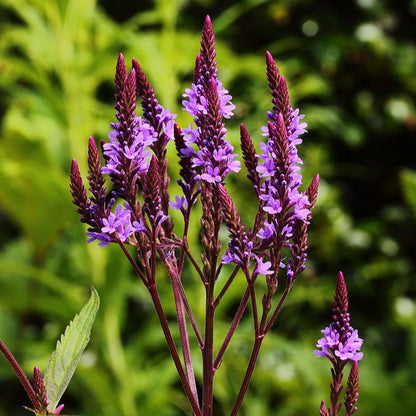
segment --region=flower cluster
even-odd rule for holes
[[[363,340],[358,337],[358,330],[350,329],[346,335],[346,340],[343,344],[340,340],[341,336],[334,324],[332,324],[321,331],[325,335],[316,343],[320,350],[315,350],[314,352],[316,356],[325,356],[332,360],[336,359],[336,357],[343,361],[349,360],[352,361],[358,361],[363,358],[363,354],[360,350]]]
[[[169,140],[173,139],[174,133],[174,115],[154,101],[154,114],[145,113],[146,119],[136,115],[136,105],[138,86],[135,67],[127,74],[124,58],[120,53],[117,63],[115,81],[116,97],[117,123],[110,123],[111,130],[108,137],[110,141],[102,144],[103,154],[106,165],[102,166],[94,138],[90,138],[89,147],[89,174],[88,179],[92,196],[88,199],[79,171],[76,161],[72,161],[71,176],[71,189],[75,204],[79,207],[78,211],[81,215],[81,220],[91,226],[86,233],[89,238],[86,242],[98,241],[100,246],[104,246],[112,242],[126,243],[136,245],[136,234],[151,229],[153,224],[146,224],[143,217],[146,204],[141,205],[137,200],[138,193],[145,182],[148,182],[148,175],[151,162],[151,149],[156,147],[163,148]],[[157,205],[159,224],[168,219],[167,208],[163,211],[162,204],[160,200]],[[103,175],[109,175],[112,182],[112,190],[108,196],[104,185],[105,180]],[[116,203],[118,198],[125,199],[124,203]],[[159,174],[151,180],[160,181]],[[159,194],[156,199],[161,199]],[[151,220],[155,218],[154,214]]]
[[[196,60],[194,75],[194,82],[190,89],[186,89],[182,103],[185,109],[194,119],[196,127],[185,129],[187,146],[182,152],[184,156],[192,158],[194,168],[200,169],[200,179],[212,183],[222,183],[229,172],[238,172],[240,168],[240,162],[233,160],[238,156],[232,153],[235,148],[225,139],[226,131],[222,118],[231,118],[235,107],[231,102],[232,98],[217,77],[217,71],[215,57],[214,36],[210,21],[206,20],[201,45],[201,51]],[[196,145],[197,150],[193,149],[192,145]]]
[[[299,172],[302,161],[298,155],[297,146],[303,142],[299,136],[305,132],[306,123],[300,122],[304,115],[299,115],[299,110],[291,107],[285,78],[280,74],[270,53],[266,53],[266,58],[268,79],[272,94],[273,111],[268,113],[269,121],[267,127],[263,127],[263,133],[267,138],[267,143],[259,143],[262,150],[261,160],[256,169],[260,176],[262,182],[258,190],[259,198],[262,202],[262,210],[268,214],[270,220],[265,222],[257,235],[265,241],[276,235],[282,235],[286,241],[293,236],[293,224],[295,220],[308,221],[311,214],[311,205],[307,195],[299,190],[302,178]]]
[[[126,160],[131,161],[131,170],[134,176],[147,171],[149,164],[148,159],[151,153],[147,149],[156,139],[156,133],[150,125],[140,117],[136,117],[135,124],[131,135],[128,141],[124,139],[119,123],[112,123],[111,126],[114,130],[109,133],[108,137],[111,141],[103,145],[104,152],[103,153],[106,160],[106,165],[102,170],[102,174],[117,175],[121,175],[126,162]],[[124,191],[123,187],[120,192]]]
[[[328,327],[321,331],[324,335],[317,343],[318,350],[313,351],[317,357],[325,356],[331,361],[333,368],[331,372],[333,379],[331,385],[331,400],[332,410],[327,408],[323,400],[321,404],[320,413],[323,416],[333,416],[338,415],[341,405],[338,401],[342,388],[343,370],[348,362],[353,362],[348,378],[344,403],[347,416],[349,416],[357,410],[356,404],[358,400],[358,363],[363,357],[363,353],[360,351],[363,341],[358,335],[358,331],[350,325],[350,317],[348,307],[348,292],[343,274],[340,272],[338,276],[334,299],[332,322]]]
[[[296,279],[305,268],[308,228],[317,198],[319,181],[318,174],[302,192],[301,161],[297,148],[306,129],[302,114],[291,106],[285,78],[281,75],[271,54],[266,52],[266,69],[272,104],[263,132],[264,140],[257,146],[242,123],[240,131],[242,156],[258,207],[252,224],[243,224],[238,209],[227,190],[226,178],[229,174],[239,172],[241,167],[227,134],[224,120],[233,116],[232,97],[218,78],[215,43],[211,20],[207,16],[203,27],[200,51],[197,55],[192,86],[183,95],[183,109],[193,117],[193,123],[183,130],[174,121],[176,116],[161,106],[139,63],[134,59],[129,73],[121,54],[118,59],[115,78],[116,122],[110,125],[109,141],[101,144],[102,158],[94,139],[90,138],[88,156],[89,198],[76,161],[71,162],[71,192],[82,221],[88,225],[88,242],[97,240],[101,246],[114,242],[119,245],[150,293],[170,351],[194,414],[198,416],[212,414],[213,377],[247,307],[251,303],[255,336],[253,352],[230,415],[237,415],[253,371],[262,340],[273,325],[280,310]],[[247,285],[230,327],[216,356],[213,341],[215,310],[239,272],[245,277]],[[180,359],[157,290],[156,270],[160,270],[159,264],[163,265],[171,281],[177,315],[180,342],[184,363]],[[204,285],[206,296],[206,314],[203,332],[199,328],[181,280],[186,260]],[[198,393],[192,367],[188,327],[192,327],[201,350],[203,365],[202,398]],[[183,195],[170,196],[167,151],[167,145],[174,140],[180,166],[178,183]],[[190,218],[197,201],[200,205],[200,252],[197,258],[188,245]],[[185,227],[175,227],[169,209],[179,209]],[[222,225],[228,229],[229,239],[226,248],[220,238]],[[136,115],[136,102],[141,101],[142,115]],[[133,257],[126,244],[137,249],[137,258]],[[338,343],[344,345],[343,356],[349,352],[341,336]],[[230,270],[230,275],[225,281],[217,277]],[[283,274],[284,284],[280,294],[278,288]],[[107,191],[105,183],[111,183],[111,190]]]

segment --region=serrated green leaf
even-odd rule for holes
[[[44,379],[45,385],[47,391],[48,407],[48,412],[53,412],[66,389],[85,348],[89,341],[91,329],[99,306],[99,297],[97,291],[91,285],[91,296],[89,300],[78,314],[74,318],[66,328],[64,333],[58,341],[56,347],[49,360]]]

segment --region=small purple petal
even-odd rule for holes
[[[264,262],[263,259],[259,258],[257,260],[257,266],[255,272],[258,274],[266,275],[270,275],[274,273],[274,271],[272,270],[270,270],[271,264],[271,262],[269,261]]]
[[[184,196],[180,197],[179,196],[175,196],[175,201],[170,202],[169,205],[174,209],[180,210],[188,208],[187,207],[187,202],[185,197]]]

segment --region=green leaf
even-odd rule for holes
[[[84,350],[88,343],[92,326],[99,306],[99,297],[97,291],[91,285],[91,297],[79,314],[74,317],[74,318],[66,328],[49,360],[44,379],[47,392],[48,405],[47,412],[53,412],[70,381]]]
[[[416,217],[416,172],[412,171],[413,170],[404,169],[400,174],[401,185],[403,194],[406,201],[413,213]]]

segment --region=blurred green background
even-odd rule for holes
[[[309,131],[300,150],[306,184],[318,171],[321,175],[320,195],[311,228],[308,267],[295,286],[273,332],[267,339],[241,415],[317,415],[320,400],[329,398],[329,364],[312,353],[321,328],[328,324],[337,270],[343,270],[349,287],[352,322],[365,340],[365,355],[360,368],[361,385],[360,414],[365,415],[411,414],[416,407],[416,158],[415,149],[416,117],[416,0],[358,0],[352,1],[314,0],[152,0],[136,1],[118,0],[0,0],[0,335],[30,375],[34,365],[43,369],[61,331],[88,298],[88,285],[94,284],[101,296],[101,305],[90,344],[63,399],[69,414],[116,416],[160,415],[175,416],[190,414],[147,295],[116,246],[103,248],[85,244],[85,231],[71,203],[68,182],[70,160],[76,157],[85,175],[88,135],[104,139],[114,118],[112,81],[118,52],[122,52],[128,61],[137,57],[163,105],[179,113],[181,93],[190,84],[204,16],[210,13],[217,37],[220,76],[238,108],[229,124],[229,138],[239,150],[239,124],[244,121],[253,138],[259,140],[270,100],[265,74],[264,52],[270,50],[288,81],[292,102],[306,117]],[[244,320],[217,376],[215,416],[225,416],[232,403],[251,341],[250,322]],[[0,358],[0,415],[14,416],[28,414],[20,405],[30,405],[6,361]],[[230,190],[249,225],[256,205],[243,173],[230,178]],[[241,292],[236,287],[217,316],[219,329],[224,328]],[[170,173],[177,173],[175,150],[171,149]],[[192,299],[198,299],[201,288],[192,285],[188,290]],[[161,293],[168,293],[168,285],[161,276]],[[179,124],[190,120],[179,114]],[[174,312],[168,296],[168,311]]]

